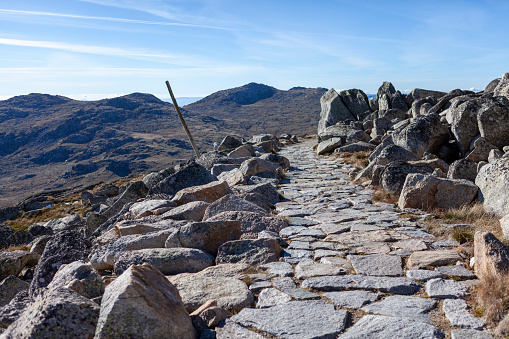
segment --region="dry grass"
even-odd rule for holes
[[[371,153],[371,151],[362,151],[353,153],[345,152],[341,152],[332,154],[336,157],[338,157],[343,158],[343,162],[352,166],[360,170],[366,168],[369,163],[369,157]]]
[[[503,236],[498,218],[487,213],[481,203],[474,203],[457,209],[443,210],[437,210],[433,211],[437,218],[427,220],[428,231],[436,236],[450,237],[456,240],[462,244],[473,241],[473,238],[476,231],[487,231],[492,233],[499,239],[503,239]],[[467,224],[470,226],[460,226],[448,228],[442,226],[445,224]]]
[[[508,273],[500,275],[486,275],[481,277],[481,281],[473,290],[473,296],[475,297],[476,311],[476,315],[482,315],[483,320],[485,320],[488,325],[494,326],[503,319],[503,318],[509,310],[509,275]]]
[[[374,186],[375,193],[374,191],[372,198],[373,201],[395,204],[397,203],[399,199],[399,195],[392,192],[388,192],[384,190],[378,186]]]

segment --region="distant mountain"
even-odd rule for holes
[[[79,101],[60,96],[41,94],[31,94],[0,101],[0,207],[15,203],[25,197],[45,190],[64,189],[78,185],[87,185],[101,181],[110,181],[133,174],[162,169],[192,156],[192,148],[177,118],[173,105],[160,100],[151,94],[134,93],[124,96],[96,101]],[[269,86],[252,83],[244,86],[215,93],[181,109],[200,150],[211,150],[213,142],[220,141],[227,133],[246,137],[262,133],[292,133],[296,134],[315,133],[320,111],[319,99],[326,89],[294,88],[288,91],[282,91]]]

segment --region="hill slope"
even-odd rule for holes
[[[65,97],[42,94],[33,94],[11,98],[0,102],[0,207],[13,204],[28,196],[45,190],[64,189],[79,185],[87,185],[101,181],[111,181],[128,175],[162,169],[193,155],[192,149],[178,120],[173,106],[149,94],[134,93],[126,96],[96,101],[77,101]],[[315,130],[320,110],[319,99],[325,90],[301,88],[283,91],[264,85],[250,84],[244,86],[215,93],[195,103],[181,109],[200,150],[210,150],[213,142],[219,141],[227,134],[246,136],[262,133],[311,133]]]

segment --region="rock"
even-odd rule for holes
[[[487,142],[488,142],[499,148],[509,145],[509,101],[507,97],[495,97],[494,101],[484,105],[478,110],[477,117],[481,137],[485,138]]]
[[[230,135],[227,135],[221,142],[218,146],[218,151],[221,151],[234,149],[242,145],[242,141],[238,138],[234,136]]]
[[[391,109],[396,109],[405,112],[409,109],[408,108],[406,104],[403,96],[400,91],[396,91],[396,93],[390,97],[390,105]]]
[[[325,93],[324,93],[320,100],[321,108],[320,118],[318,126],[318,135],[322,132],[329,126],[331,126],[339,122],[346,122],[353,121],[357,120],[355,116],[351,113],[345,105],[339,94],[332,88]]]
[[[399,208],[416,208],[426,210],[432,208],[445,208],[443,209],[458,208],[469,203],[477,196],[478,187],[470,181],[462,179],[445,179],[436,177],[431,175],[417,174],[408,174],[402,189],[398,204]]]
[[[220,323],[225,321],[228,317],[232,315],[228,310],[215,306],[217,307],[210,307],[202,312],[193,320],[193,324],[195,328],[201,330],[200,339],[207,338],[216,339],[215,332],[208,328],[214,328]],[[211,334],[207,334],[207,331],[213,332]],[[208,337],[207,335],[212,335]]]
[[[278,234],[280,230],[288,226],[287,222],[277,217],[265,216],[255,212],[239,211],[226,211],[217,214],[211,218],[204,220],[207,221],[234,220],[241,221],[242,239],[257,239],[260,232],[264,231],[275,232]]]
[[[437,328],[431,325],[406,319],[395,317],[372,315],[367,315],[362,318],[344,334],[340,337],[344,339],[370,338],[375,339],[391,339],[395,338],[404,339],[437,339],[442,338],[445,336],[443,332]]]
[[[500,274],[503,274],[509,271],[509,249],[490,232],[477,231],[474,236],[474,255],[475,261],[474,272],[479,278],[496,276]]]
[[[478,173],[474,183],[479,187],[480,195],[480,201],[482,201],[486,212],[496,215],[498,217],[503,217],[509,210],[509,191],[508,187],[509,179],[509,157],[504,157],[493,163],[483,166]]]
[[[232,188],[232,189],[236,194],[257,193],[263,196],[265,201],[270,204],[274,204],[280,201],[279,195],[277,190],[275,186],[270,183],[259,183],[261,184],[247,185],[238,185]]]
[[[472,151],[466,156],[466,159],[469,159],[476,162],[487,161],[488,161],[490,151],[493,149],[496,149],[496,147],[490,143],[484,138],[482,137],[478,137],[480,138],[475,139],[472,146],[471,147]]]
[[[27,289],[19,292],[15,295],[9,303],[0,308],[0,333],[11,324],[18,319],[21,315],[32,302]]]
[[[258,309],[270,307],[286,303],[291,301],[292,297],[288,294],[284,292],[279,291],[278,289],[272,288],[266,288],[261,291],[258,296],[258,302],[255,304]]]
[[[372,254],[370,255],[349,255],[348,258],[351,262],[357,274],[363,275],[380,276],[400,276],[403,274],[401,264],[402,266],[401,257],[384,254]]]
[[[295,270],[295,277],[300,280],[315,276],[330,276],[341,275],[346,274],[347,270],[338,266],[328,264],[318,263],[310,259],[301,261],[296,265]]]
[[[146,234],[140,234],[123,236],[108,244],[98,247],[91,255],[89,260],[93,267],[98,270],[113,269],[114,263],[114,258],[116,254],[125,251],[155,248],[164,248],[166,239],[175,231],[178,224],[169,224],[169,227],[160,231]]]
[[[161,215],[163,219],[183,220],[202,221],[206,210],[210,204],[210,203],[202,201],[194,201],[182,205],[170,210]]]
[[[236,148],[232,151],[228,153],[228,157],[233,158],[238,158],[251,157],[255,156],[255,152],[254,147],[250,144],[245,144]]]
[[[137,202],[131,205],[129,211],[132,217],[136,217],[141,215],[146,216],[153,214],[154,210],[165,207],[176,207],[175,203],[169,200],[155,199],[148,199],[141,202]]]
[[[368,152],[373,150],[377,147],[376,146],[370,143],[362,141],[358,141],[360,142],[353,143],[345,146],[340,147],[334,151],[337,153],[338,152],[346,152],[350,153],[361,152]]]
[[[72,214],[62,218],[56,219],[52,219],[45,223],[44,224],[45,227],[51,228],[54,233],[64,230],[69,229],[74,229],[79,227],[83,225],[83,221],[80,216],[76,214]]]
[[[509,98],[509,73],[505,73],[499,80],[496,86],[493,91],[495,96],[504,96]]]
[[[265,269],[267,269],[269,273],[270,274],[274,276],[285,277],[290,277],[294,275],[294,270],[292,266],[288,263],[284,262],[271,262],[261,265],[260,264],[260,268]]]
[[[228,339],[232,338],[247,339],[263,339],[265,338],[257,333],[257,332],[249,330],[235,323],[227,321],[224,325],[219,325],[221,326],[216,327],[216,339]]]
[[[444,275],[450,277],[455,277],[461,279],[473,279],[476,277],[475,276],[472,272],[465,268],[461,265],[453,265],[451,266],[443,266],[435,268],[435,271],[439,272]]]
[[[173,167],[171,167],[162,170],[158,172],[154,172],[150,173],[143,178],[142,180],[145,185],[149,188],[149,191],[151,189],[157,184],[165,178],[174,173],[175,171]],[[85,198],[88,199],[90,198]]]
[[[357,127],[352,126],[344,122],[339,122],[326,128],[317,135],[318,142],[323,142],[330,139],[336,138],[340,138],[345,143],[352,143],[360,141],[369,141],[369,136],[361,129]]]
[[[159,270],[165,275],[171,275],[188,272],[192,273],[200,271],[214,264],[214,257],[198,249],[186,248],[149,248],[151,249],[134,250],[121,252],[115,255],[114,271],[118,276],[132,265],[140,265],[144,263],[149,263]]]
[[[384,135],[388,132],[387,131],[391,129],[392,125],[391,121],[381,118],[375,118],[373,121],[373,126],[371,130],[370,136],[374,139],[375,139]]]
[[[426,282],[426,292],[430,298],[444,299],[457,298],[461,298],[465,297],[468,293],[468,289],[466,285],[460,282],[457,282],[453,280],[446,280],[439,278],[435,278],[437,279],[432,279]]]
[[[87,216],[87,228],[91,231],[95,231],[100,226],[107,222],[111,218],[116,216],[127,204],[135,202],[142,198],[145,198],[149,190],[147,186],[141,181],[129,183],[125,190],[115,202],[109,207],[105,210],[99,214],[89,213]]]
[[[421,159],[425,152],[434,153],[438,151],[442,145],[446,143],[449,139],[448,127],[440,122],[440,116],[437,114],[428,114],[428,115],[416,118],[414,122],[411,123],[400,131],[394,133],[393,138],[395,144],[408,150],[415,154]]]
[[[399,160],[402,161],[414,161],[419,159],[415,154],[407,150],[402,147],[392,144],[390,144],[384,148],[379,151],[377,156],[373,157],[373,159],[370,155],[370,164],[373,163],[377,165],[387,165],[391,162]],[[375,149],[375,153],[378,148]]]
[[[422,97],[412,102],[411,107],[411,115],[414,119],[415,118],[420,115],[421,115],[421,107],[425,104],[433,105],[436,104],[436,99],[432,97]]]
[[[492,334],[490,332],[486,331],[481,331],[465,329],[455,329],[451,330],[451,339],[492,339],[494,338]]]
[[[11,275],[0,282],[0,308],[10,303],[13,298],[20,292],[28,289],[30,285],[24,281],[20,279],[15,276]]]
[[[435,307],[436,301],[424,298],[411,296],[403,296],[397,295],[395,296],[390,296],[381,301],[362,307],[362,311],[369,313],[396,317],[416,321],[416,322],[431,323],[431,318],[427,313]]]
[[[379,242],[392,242],[400,240],[408,239],[408,236],[399,232],[394,231],[390,230],[378,230],[380,231],[358,232],[349,232],[338,234],[331,234],[326,237],[324,241],[332,241],[351,246],[358,246],[362,245],[366,243]]]
[[[509,239],[509,214],[507,214],[499,220],[503,235],[504,235],[504,238]]]
[[[182,274],[169,277],[170,282],[175,285],[179,292],[186,309],[191,312],[197,309],[208,300],[213,299],[217,301],[217,306],[223,308],[227,309],[232,312],[237,312],[246,307],[250,307],[254,301],[254,297],[244,282],[238,279],[230,277],[214,277],[200,276],[200,274]]]
[[[290,169],[290,162],[286,157],[279,155],[271,153],[267,153],[269,154],[261,154],[260,159],[276,163],[282,168],[286,170]]]
[[[255,147],[261,148],[264,152],[269,153],[274,153],[279,151],[279,142],[276,140],[268,140],[263,142],[257,143],[256,142]]]
[[[456,161],[451,164],[447,173],[447,179],[465,179],[474,182],[477,175],[477,163],[469,159],[461,159]]]
[[[0,280],[3,280],[8,277],[12,275],[17,276],[21,273],[22,269],[28,264],[36,264],[39,257],[38,255],[25,251],[17,250],[12,251],[0,251]]]
[[[165,195],[171,198],[179,191],[185,188],[195,186],[204,185],[217,180],[217,178],[210,173],[208,169],[194,161],[191,161],[181,169],[167,177],[154,186],[149,192],[149,196]]]
[[[38,296],[26,309],[17,320],[12,323],[2,334],[2,338],[93,338],[99,314],[100,309],[98,305],[89,299],[82,296],[71,290],[64,288],[58,288],[49,291]]]
[[[349,308],[357,309],[378,299],[380,293],[374,293],[366,291],[345,291],[343,292],[329,292],[323,293],[323,297],[324,296],[332,301],[336,305]]]
[[[347,108],[356,118],[356,120],[362,121],[365,117],[371,113],[370,107],[367,95],[361,90],[357,89],[351,89],[347,90],[344,90],[339,93],[341,99]]]
[[[185,308],[178,291],[156,268],[148,264],[132,266],[110,284],[106,288],[101,304],[101,310],[94,338],[129,337],[152,338],[195,338],[195,332],[189,315]]]
[[[234,169],[239,169],[237,168],[241,165],[231,164],[216,164],[210,169],[212,175],[219,176],[221,173],[230,171]]]
[[[429,173],[427,174],[433,173],[431,169],[425,167],[415,166],[407,162],[403,161],[395,161],[387,165],[382,172],[380,179],[380,185],[385,191],[389,192],[393,192],[398,195],[400,194],[408,174],[419,173],[424,174]]]
[[[13,244],[10,240],[11,236],[13,236],[15,232],[12,228],[6,225],[0,224],[0,249],[4,249],[7,248]]]
[[[498,149],[491,149],[488,156],[488,161],[489,163],[493,163],[495,162],[502,157],[503,157],[504,153]]]
[[[426,281],[437,278],[442,278],[443,276],[441,272],[435,271],[416,269],[418,270],[407,270],[406,275],[409,278],[419,281]]]
[[[69,264],[63,265],[60,268],[56,273],[48,287],[48,289],[52,289],[64,287],[68,288],[85,297],[91,299],[102,296],[104,289],[104,285],[100,275],[88,264],[82,261],[76,261]]]
[[[273,262],[278,260],[282,250],[276,239],[261,238],[263,239],[249,240],[244,240],[230,241],[225,243],[219,248],[216,260],[216,264],[227,263],[247,263],[253,265],[259,265]]]
[[[455,264],[458,260],[462,260],[458,253],[454,250],[440,250],[438,251],[419,251],[413,252],[411,256],[407,259],[407,268],[412,270],[417,269],[425,268],[428,266],[441,266],[451,264]]]
[[[216,255],[219,247],[225,242],[240,239],[241,235],[241,222],[236,220],[223,220],[221,221],[193,222],[180,228],[169,236],[164,244],[166,248],[180,247],[193,248],[199,249],[214,256]]]
[[[219,164],[233,164],[234,162],[225,153],[217,151],[211,151],[203,153],[202,153],[200,157],[196,160],[196,162],[210,171],[214,165]]]
[[[214,181],[207,184],[203,185],[188,187],[181,190],[177,192],[172,200],[179,206],[183,205],[190,202],[197,201],[203,201],[209,203],[211,203],[215,201],[229,193],[230,191],[228,184],[224,181]]]
[[[229,194],[224,197],[217,200],[208,207],[205,212],[203,219],[206,220],[222,212],[229,211],[242,211],[253,212],[258,213],[262,215],[267,216],[268,214],[265,210],[258,206],[245,200],[240,198],[233,194]]]
[[[316,154],[319,155],[324,155],[324,154],[333,152],[336,149],[342,146],[343,146],[344,142],[341,138],[332,138],[326,140],[319,143],[316,149]]]
[[[420,285],[414,282],[412,279],[399,277],[380,277],[356,275],[344,275],[342,276],[329,276],[308,278],[302,282],[301,287],[304,288],[310,288],[322,291],[337,291],[354,289],[357,290],[378,290],[382,292],[387,292],[395,294],[413,294],[420,289]]]
[[[240,165],[239,170],[245,177],[250,177],[259,173],[269,171],[279,175],[281,168],[278,164],[259,158],[251,158],[246,160]]]
[[[479,127],[475,122],[477,119],[477,115],[482,103],[480,100],[473,99],[468,96],[461,96],[455,98],[450,101],[451,105],[447,111],[447,120],[451,127],[451,131],[460,148],[461,154],[464,156],[469,150],[470,144],[479,133]]]
[[[264,309],[253,309],[247,308],[230,318],[227,322],[233,322],[244,327],[253,328],[278,338],[335,338],[344,330],[348,313],[346,310],[335,310],[334,306],[324,301],[294,301]],[[313,309],[313,313],[308,311]]]
[[[429,113],[439,113],[448,105],[450,100],[454,98],[459,96],[470,95],[470,96],[474,94],[474,92],[466,90],[465,90],[456,89],[451,91],[446,95],[440,98],[436,104],[429,110]]]
[[[443,308],[446,317],[450,322],[452,326],[457,327],[471,329],[482,329],[485,324],[481,319],[475,317],[467,311],[467,304],[465,300],[457,299],[449,299],[444,301]]]

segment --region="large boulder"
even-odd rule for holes
[[[214,165],[219,164],[233,164],[234,162],[225,153],[217,151],[212,151],[210,152],[206,152],[201,154],[201,156],[195,161],[199,164],[204,167],[208,170],[211,170]]]
[[[339,122],[343,122],[356,121],[356,117],[350,112],[344,103],[341,97],[333,88],[324,93],[320,100],[321,108],[320,118],[318,126],[318,135],[322,132],[329,126],[331,126]]]
[[[164,208],[171,208],[176,206],[176,204],[170,200],[158,199],[149,199],[134,203],[130,206],[129,210],[131,217],[135,218],[138,217],[142,217],[154,214],[154,211]]]
[[[17,276],[23,269],[27,264],[33,265],[37,263],[39,256],[30,252],[19,250],[13,251],[0,251],[0,281],[12,275]]]
[[[121,252],[115,256],[114,272],[119,276],[132,265],[140,265],[144,263],[149,263],[166,275],[171,275],[188,272],[192,273],[200,271],[214,264],[214,257],[198,249],[184,248],[154,248],[150,249],[146,249]]]
[[[467,180],[462,180],[438,178],[432,175],[418,174],[409,174],[406,178],[399,200],[398,204],[400,208],[416,208],[426,210],[434,208],[444,208],[442,209],[458,208],[471,202],[477,196],[478,186]]]
[[[249,144],[245,144],[236,148],[232,151],[228,153],[228,157],[233,158],[240,158],[251,157],[255,156],[255,151],[253,145]]]
[[[357,127],[352,126],[343,122],[339,122],[335,124],[330,126],[329,126],[321,131],[318,135],[318,142],[322,142],[326,141],[330,139],[341,139],[343,143],[351,143],[359,141],[369,141],[370,139],[366,132],[361,129]]]
[[[57,233],[46,245],[44,251],[38,264],[36,267],[30,288],[30,295],[33,296],[38,293],[40,289],[49,285],[58,269],[63,264],[68,264],[78,260],[82,260],[86,258],[89,253],[83,233],[78,230],[68,230]]]
[[[495,97],[495,101],[489,101],[483,104],[479,110],[477,116],[480,134],[490,143],[499,148],[509,145],[509,100],[505,97]]]
[[[179,206],[190,202],[197,201],[202,201],[206,202],[211,203],[231,192],[230,191],[229,186],[227,182],[223,181],[213,181],[209,183],[204,185],[188,187],[181,190],[176,193],[172,200]]]
[[[417,101],[421,99],[424,99],[429,97],[436,101],[447,94],[448,93],[438,91],[415,88],[406,96],[405,100],[408,106],[411,107],[415,101]]]
[[[396,91],[392,83],[388,82],[383,82],[383,83],[379,88],[377,92],[376,97],[377,101],[380,101],[383,95],[385,94],[391,97],[391,96],[396,94]]]
[[[204,214],[210,203],[202,201],[193,201],[177,207],[161,215],[162,219],[185,220],[202,221]]]
[[[27,291],[30,285],[26,282],[13,275],[12,275],[0,281],[0,308],[10,303],[13,298],[21,291]]]
[[[281,168],[278,164],[259,158],[254,157],[244,161],[239,168],[239,170],[243,175],[243,176],[248,178],[259,173],[268,171],[276,174],[280,173]]]
[[[451,105],[447,112],[446,118],[451,127],[451,131],[460,148],[460,150],[463,156],[469,151],[470,144],[479,133],[479,129],[477,121],[477,114],[481,106],[480,100],[473,100],[467,96],[460,96],[451,100]]]
[[[338,148],[344,145],[344,143],[343,139],[339,138],[333,138],[323,141],[319,142],[316,148],[316,154],[319,155],[324,155],[328,153],[330,153],[334,151]]]
[[[12,241],[9,239],[14,235],[15,231],[15,230],[9,226],[1,224],[0,225],[0,249],[4,249],[7,248],[12,245]]]
[[[430,168],[415,166],[407,162],[403,161],[395,161],[386,166],[381,175],[380,180],[380,185],[384,190],[389,192],[393,192],[398,195],[400,194],[408,174],[415,173],[429,174],[433,172]]]
[[[63,287],[69,288],[77,293],[90,299],[102,296],[104,289],[104,285],[101,277],[90,264],[88,264],[83,261],[75,261],[75,262],[61,266],[48,286],[48,289],[53,289]]]
[[[474,269],[475,273],[479,278],[496,276],[508,273],[509,271],[509,249],[490,232],[477,231],[474,236],[474,254],[475,262]]]
[[[166,278],[162,273],[150,264],[134,265],[129,268],[106,288],[101,304],[101,308],[94,338],[183,338],[195,339],[195,332],[190,317],[182,301],[178,290]]]
[[[347,108],[356,118],[356,120],[362,121],[365,117],[371,113],[370,107],[367,95],[361,90],[357,89],[351,89],[347,90],[342,90],[339,94],[343,102]]]
[[[421,116],[416,119],[406,127],[399,131],[394,133],[393,140],[395,144],[404,148],[414,153],[421,159],[425,152],[434,153],[438,151],[442,145],[446,143],[449,139],[449,132],[447,126],[440,122],[440,116],[437,114],[430,114],[425,116]]]
[[[495,87],[493,92],[495,96],[503,96],[509,99],[509,73],[505,73],[500,79],[498,82],[496,87]]]
[[[461,159],[452,163],[449,167],[447,174],[447,178],[452,179],[465,179],[474,182],[476,178],[477,174],[477,163],[469,159]]]
[[[1,335],[2,338],[93,338],[97,322],[99,316],[100,308],[96,303],[67,288],[56,288],[39,295],[26,309],[17,320],[12,323]]]
[[[149,196],[153,196],[162,195],[172,197],[179,191],[185,188],[195,186],[204,185],[216,180],[218,179],[211,174],[207,168],[194,161],[190,161],[188,164],[173,174],[161,181],[150,190]]]
[[[499,149],[487,141],[482,137],[477,137],[470,146],[471,152],[467,154],[466,158],[475,162],[488,161],[489,155],[492,149]]]
[[[503,157],[493,163],[487,164],[480,169],[476,177],[475,182],[480,191],[480,199],[483,203],[485,210],[490,213],[494,214],[499,217],[502,217],[508,213],[509,209],[509,157]]]
[[[236,220],[241,221],[242,239],[257,239],[260,232],[265,231],[274,232],[278,234],[280,230],[288,226],[288,223],[282,219],[277,217],[265,216],[255,212],[241,211],[224,211],[206,220],[207,221],[232,220]]]
[[[217,150],[220,151],[231,150],[236,148],[242,145],[242,141],[238,138],[234,136],[230,135],[229,135],[224,138],[218,146]]]
[[[267,203],[274,204],[280,201],[279,195],[277,190],[275,186],[267,182],[268,183],[263,183],[251,185],[238,185],[232,188],[233,192],[238,195],[242,194],[251,193],[257,193],[262,195]]]
[[[448,108],[450,104],[450,100],[451,100],[456,97],[461,96],[468,95],[473,96],[475,93],[471,91],[465,90],[455,89],[453,90],[452,90],[446,95],[440,98],[436,104],[427,112],[430,113],[440,113],[443,109],[447,109]]]
[[[165,243],[166,248],[180,247],[193,248],[199,249],[214,256],[216,255],[219,247],[224,243],[228,241],[240,239],[242,233],[241,230],[241,222],[236,220],[222,220],[218,221],[194,222],[182,227],[169,236]]]
[[[268,213],[262,208],[252,203],[240,198],[233,194],[230,194],[216,201],[209,206],[205,212],[204,216],[204,220],[208,219],[222,212],[229,211],[245,211],[258,213],[264,215],[268,215]]]

